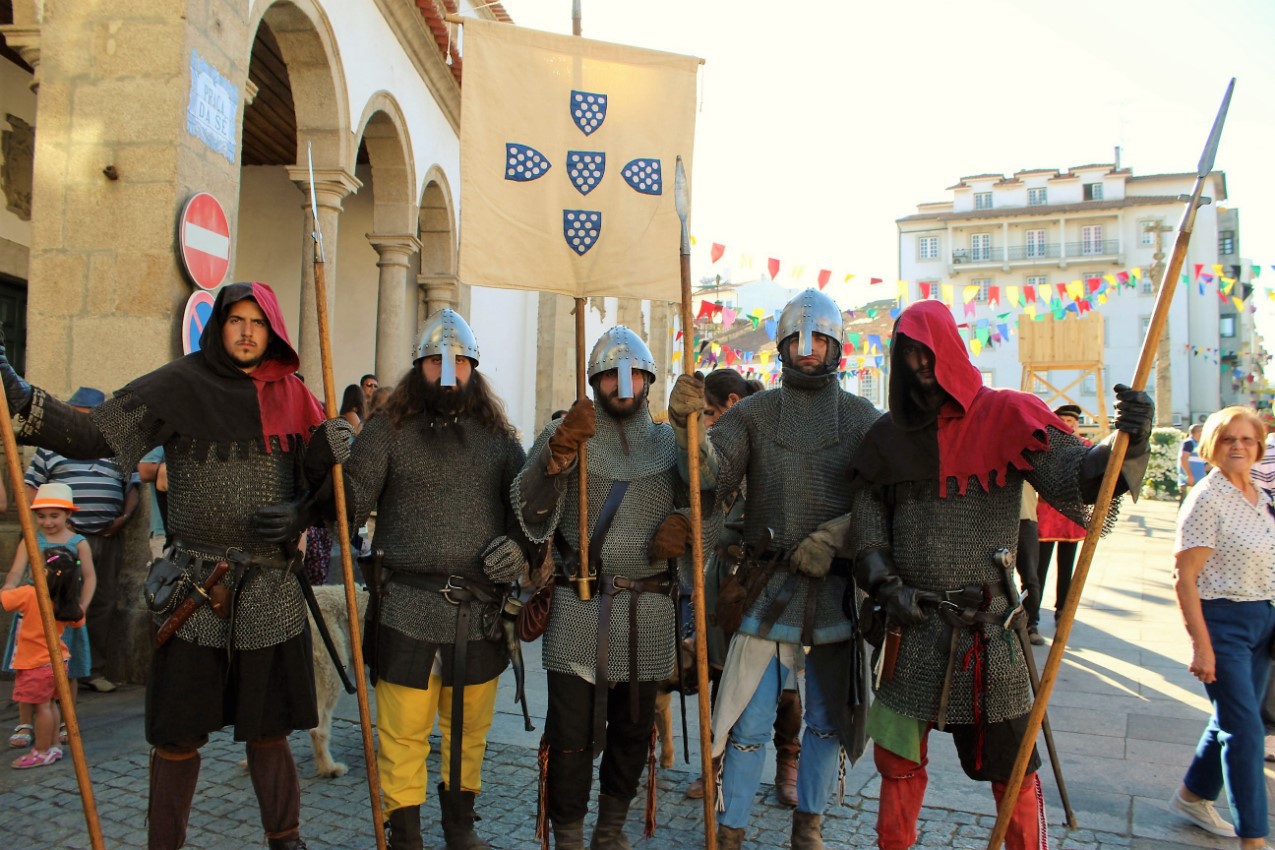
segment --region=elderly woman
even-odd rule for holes
[[[1191,489],[1180,511],[1175,549],[1176,592],[1194,651],[1189,670],[1202,681],[1214,709],[1181,787],[1171,800],[1171,808],[1205,830],[1223,836],[1239,835],[1241,848],[1263,848],[1268,830],[1266,785],[1263,773],[1263,723],[1259,709],[1270,665],[1268,650],[1275,627],[1275,519],[1272,515],[1270,496],[1252,484],[1250,469],[1264,454],[1264,427],[1252,409],[1235,406],[1213,413],[1204,426],[1199,452],[1215,468]],[[1225,785],[1235,824],[1234,828],[1220,817],[1213,805]]]

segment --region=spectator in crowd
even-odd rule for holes
[[[1263,410],[1260,416],[1266,431],[1265,447],[1263,457],[1253,466],[1252,475],[1254,484],[1268,494],[1275,503],[1275,417],[1270,410]],[[1267,735],[1265,757],[1266,762],[1275,762],[1275,659],[1272,659],[1271,669],[1262,710]]]
[[[367,415],[367,396],[361,391],[359,385],[347,385],[343,395],[339,415],[348,421],[357,436]]]
[[[1264,426],[1251,408],[1231,406],[1210,415],[1203,428],[1198,454],[1216,468],[1192,488],[1179,513],[1175,557],[1176,591],[1193,650],[1189,671],[1203,682],[1213,709],[1181,786],[1171,799],[1171,808],[1206,831],[1223,837],[1240,836],[1240,848],[1264,848],[1268,831],[1268,806],[1262,754],[1263,724],[1259,707],[1270,670],[1269,645],[1275,630],[1275,522],[1269,496],[1253,484],[1250,470],[1264,456]],[[1213,803],[1225,787],[1235,826],[1220,818]]]
[[[1206,463],[1199,455],[1198,448],[1201,436],[1202,426],[1199,422],[1190,426],[1187,439],[1182,442],[1178,459],[1180,502],[1184,500],[1188,490],[1204,477],[1208,470]]]
[[[1068,595],[1079,543],[1084,540],[1086,533],[1085,527],[1069,519],[1047,502],[1038,507],[1038,528],[1039,550],[1037,572],[1037,581],[1042,594],[1045,587],[1051,559],[1057,549],[1057,571],[1055,587],[1055,621],[1066,600]],[[1054,412],[1085,445],[1092,445],[1091,441],[1079,436],[1078,428],[1082,411],[1077,404],[1065,404],[1055,408]],[[1032,637],[1043,642],[1036,632],[1033,624]]]
[[[364,397],[365,405],[370,407],[374,394],[379,388],[379,382],[375,374],[365,374],[360,379],[359,386],[362,390]]]
[[[77,509],[72,522],[74,529],[87,539],[92,554],[98,585],[86,615],[92,667],[89,677],[81,681],[81,686],[103,693],[114,691],[116,686],[104,675],[108,648],[115,623],[116,590],[123,557],[122,529],[135,513],[139,502],[139,477],[123,472],[112,459],[74,460],[42,447],[35,454],[25,476],[28,498],[34,500],[38,488],[45,483],[64,483],[71,487]],[[69,407],[86,414],[106,400],[101,390],[82,386],[67,401]]]
[[[394,392],[394,387],[383,387],[376,390],[373,394],[371,403],[368,409],[368,418],[382,409]]]

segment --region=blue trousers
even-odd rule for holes
[[[765,746],[771,741],[779,701],[785,680],[792,672],[775,657],[770,663],[743,713],[731,729],[724,756],[722,793],[725,810],[718,820],[720,824],[734,828],[747,827],[765,764]],[[814,670],[815,655],[806,658],[807,669],[804,708],[805,729],[803,734],[797,781],[798,811],[822,815],[832,793],[839,769],[840,740],[832,720],[832,716]]]
[[[1204,685],[1214,710],[1197,746],[1196,753],[1183,781],[1188,789],[1206,800],[1217,800],[1225,786],[1238,837],[1261,838],[1268,834],[1266,782],[1264,776],[1264,729],[1261,707],[1270,668],[1268,646],[1275,628],[1275,608],[1267,601],[1240,602],[1221,599],[1202,601],[1203,612],[1216,660],[1216,681]]]

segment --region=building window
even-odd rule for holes
[[[1231,230],[1219,231],[1219,255],[1231,255],[1235,253],[1235,233]]]
[[[1025,232],[1026,258],[1042,258],[1047,256],[1045,237],[1046,231],[1043,229],[1028,230]]]
[[[1096,395],[1097,389],[1097,384],[1095,376],[1092,373],[1084,377],[1082,381],[1081,390],[1082,393],[1088,395]]]
[[[918,282],[920,286],[928,288],[928,293],[924,297],[930,300],[939,300],[941,296],[940,280],[924,280]],[[925,288],[920,290],[925,293]]]
[[[1044,187],[1040,188],[1034,188],[1028,189],[1028,205],[1045,205],[1047,202],[1047,188]]]
[[[1235,337],[1235,316],[1230,315],[1220,317],[1219,333],[1221,337],[1230,338]]]
[[[987,303],[989,293],[989,289],[992,284],[992,278],[976,278],[971,280],[971,285],[979,286],[979,290],[974,299],[980,303]]]
[[[970,240],[970,259],[973,261],[987,261],[991,259],[991,238],[990,233],[976,233],[971,235]]]
[[[1089,201],[1103,200],[1103,183],[1089,183],[1083,185],[1084,195],[1084,200]]]
[[[974,193],[975,210],[992,209],[992,192],[982,192],[980,193]]]
[[[1091,225],[1082,227],[1082,255],[1088,256],[1099,255],[1103,254],[1103,225]]]
[[[1154,294],[1155,290],[1155,281],[1150,270],[1147,270],[1142,276],[1141,280],[1140,291],[1141,294]]]
[[[1140,338],[1145,339],[1149,326],[1151,316],[1142,316],[1140,322]]]
[[[918,239],[918,252],[920,260],[934,260],[939,258],[939,237],[935,236],[923,236]]]
[[[876,383],[874,373],[870,370],[864,370],[859,377],[858,395],[871,401],[876,401]]]
[[[1039,287],[1047,285],[1047,277],[1044,275],[1036,275],[1034,276],[1027,276],[1026,281],[1026,287]]]
[[[991,371],[981,371],[982,384],[987,387],[991,387],[995,386],[994,381],[994,373]]]
[[[1146,247],[1154,247],[1155,243],[1155,233],[1150,229],[1159,226],[1159,220],[1143,220],[1138,222],[1139,238],[1139,245]]]

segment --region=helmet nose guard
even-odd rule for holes
[[[797,356],[809,356],[813,349],[813,334],[821,333],[840,345],[844,332],[843,316],[838,306],[829,296],[817,289],[809,288],[798,294],[785,307],[780,316],[776,336],[780,357],[785,358],[784,344],[790,336],[799,335]]]
[[[646,372],[654,379],[656,367],[652,354],[646,344],[635,332],[624,326],[615,326],[604,333],[595,344],[590,357],[587,372],[589,380],[602,373],[614,369],[617,373],[619,398],[634,398],[632,375],[634,369]]]
[[[479,360],[479,349],[472,330],[460,314],[450,308],[443,308],[431,316],[426,322],[416,353],[414,365],[426,357],[441,355],[441,369],[440,386],[456,386],[455,356],[467,356],[477,367]]]

